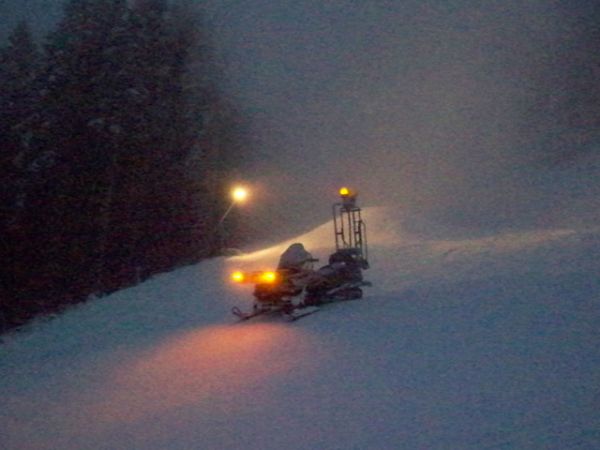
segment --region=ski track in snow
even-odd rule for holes
[[[365,277],[373,282],[363,300],[327,305],[316,314],[290,324],[272,316],[237,324],[229,311],[232,306],[251,307],[251,287],[229,286],[226,275],[235,268],[271,267],[289,242],[300,241],[324,262],[332,246],[331,223],[281,245],[245,256],[213,260],[157,276],[143,284],[73,308],[52,320],[38,321],[25,330],[7,335],[0,347],[0,447],[8,449],[584,449],[600,449],[600,257],[599,230],[542,230],[459,240],[445,240],[403,232],[402,220],[382,208],[367,209],[371,267]]]

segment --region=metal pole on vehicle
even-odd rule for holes
[[[368,265],[368,254],[366,236],[366,226],[361,215],[361,208],[356,204],[357,193],[343,186],[339,191],[341,198],[341,202],[334,203],[333,208],[333,215],[335,234],[336,251],[343,249],[353,248],[359,253],[362,260]]]

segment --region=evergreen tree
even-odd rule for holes
[[[21,298],[22,288],[28,283],[31,251],[23,225],[23,216],[29,204],[27,187],[35,180],[39,172],[49,161],[43,159],[48,155],[34,155],[32,145],[31,123],[35,120],[38,96],[37,76],[40,70],[40,55],[26,23],[22,21],[9,37],[8,45],[0,51],[0,235],[0,252],[4,269],[0,276],[0,331],[5,323],[18,323],[29,318],[29,305]]]
[[[131,253],[135,253],[145,272],[153,272],[171,267],[187,253],[194,249],[190,236],[195,218],[190,216],[187,207],[190,193],[181,167],[193,147],[194,131],[199,125],[190,115],[184,86],[190,49],[195,39],[193,28],[170,9],[164,0],[142,0],[134,3],[132,14],[132,44],[135,61],[136,82],[134,90],[137,95],[136,114],[131,116],[132,139],[130,152],[124,163],[128,165],[129,181],[135,183],[127,190],[133,195],[121,197],[121,211],[128,229]]]
[[[70,301],[80,301],[92,292],[100,294],[140,281],[142,277],[194,261],[209,254],[214,228],[228,198],[223,188],[241,151],[232,109],[225,104],[210,72],[215,70],[206,40],[201,38],[190,2],[158,0],[68,0],[63,19],[46,41],[43,69],[39,69],[33,45],[25,26],[16,30],[9,47],[1,52],[0,82],[8,88],[0,92],[3,172],[19,167],[24,202],[17,227],[12,230],[12,241],[20,243],[3,253],[12,256],[13,273],[5,273],[3,298],[11,298],[11,306],[2,305],[0,311],[8,322],[17,323],[38,312],[51,311]]]
[[[0,51],[0,156],[1,190],[2,226],[7,226],[16,223],[19,206],[24,200],[22,188],[25,182],[23,178],[29,155],[26,154],[30,147],[31,135],[28,124],[32,121],[36,108],[37,94],[35,88],[35,84],[40,68],[40,56],[37,48],[34,43],[28,26],[25,22],[21,22],[9,37],[9,45]]]
[[[122,140],[116,110],[122,91],[120,84],[123,70],[120,58],[126,42],[127,6],[125,0],[72,0],[65,5],[65,16],[55,32],[50,35],[46,47],[45,93],[41,101],[42,113],[35,133],[37,145],[56,154],[56,164],[35,193],[36,205],[30,212],[29,223],[33,230],[44,230],[38,247],[44,252],[44,262],[39,288],[49,290],[55,295],[77,298],[86,295],[97,276],[99,261],[102,256],[103,229],[101,224],[106,222],[102,209],[113,190],[113,168],[117,150]]]

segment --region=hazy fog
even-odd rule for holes
[[[578,21],[589,13],[575,1],[566,7],[559,2],[506,0],[488,2],[358,1],[261,0],[219,2],[211,9],[221,49],[226,58],[229,88],[253,123],[256,149],[260,150],[252,176],[270,191],[269,197],[260,199],[267,210],[282,209],[284,214],[309,223],[319,215],[326,217],[337,186],[343,183],[356,186],[365,204],[392,204],[465,226],[504,226],[526,219],[528,223],[541,224],[551,216],[538,217],[531,207],[547,200],[527,174],[543,153],[547,135],[561,135],[563,125],[556,111],[539,111],[541,98],[547,103],[565,93],[543,92],[553,86],[565,91],[559,76],[556,86],[543,85],[559,67],[568,46],[578,39]]]
[[[326,219],[338,186],[345,184],[357,187],[364,205],[391,205],[456,225],[483,228],[516,224],[543,225],[569,215],[556,200],[557,192],[570,204],[559,183],[554,193],[539,189],[538,162],[549,148],[572,145],[577,139],[560,140],[568,124],[561,115],[561,106],[569,96],[568,74],[577,68],[561,66],[572,48],[580,48],[582,61],[596,51],[584,48],[582,25],[598,8],[594,2],[533,0],[462,1],[250,0],[189,0],[203,6],[214,29],[216,47],[225,69],[224,87],[249,124],[248,151],[252,162],[244,176],[255,187],[254,200],[242,213],[258,227],[280,236],[301,231]],[[29,4],[28,16],[42,24],[43,14],[31,11],[59,3],[31,0],[14,4]],[[591,199],[598,192],[597,186],[584,185],[583,196]],[[1,11],[17,11],[5,1]]]

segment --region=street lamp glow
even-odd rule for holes
[[[248,190],[243,187],[236,187],[231,191],[231,195],[234,202],[241,202],[245,201],[248,195]]]
[[[248,196],[248,190],[242,186],[238,186],[233,188],[230,192],[231,198],[232,200],[229,206],[216,225],[218,229],[222,224],[225,219],[229,214],[233,208],[237,203],[241,203],[245,201]]]

